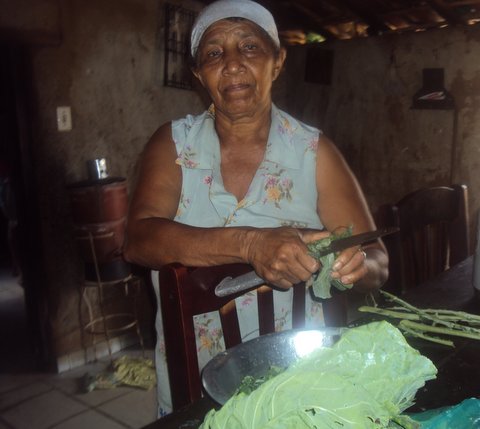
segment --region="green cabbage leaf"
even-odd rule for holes
[[[416,392],[429,380],[435,378],[437,371],[433,363],[408,344],[400,331],[390,323],[381,321],[346,330],[336,345],[316,350],[280,374],[262,384],[249,395],[242,392],[235,395],[218,410],[210,410],[199,429],[331,429],[419,428],[419,424],[401,413],[413,404]]]
[[[354,284],[344,284],[338,279],[332,279],[331,274],[335,260],[339,253],[330,253],[326,255],[321,255],[321,251],[330,246],[331,242],[338,239],[348,237],[352,235],[352,227],[348,227],[343,231],[335,233],[328,237],[308,243],[307,247],[311,256],[320,261],[322,267],[317,273],[313,275],[308,285],[312,287],[313,294],[318,298],[325,299],[331,298],[331,288],[332,286],[341,291],[352,288]]]

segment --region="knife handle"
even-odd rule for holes
[[[255,271],[252,271],[234,278],[230,277],[225,278],[216,286],[215,291],[215,295],[219,297],[224,297],[265,283],[265,281],[256,274]]]

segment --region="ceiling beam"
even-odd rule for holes
[[[463,25],[467,24],[466,20],[464,19],[449,8],[443,1],[439,0],[426,0],[426,3],[439,15],[446,20],[446,22],[452,25]]]
[[[325,20],[314,11],[306,6],[299,2],[290,2],[290,7],[300,12],[303,17],[303,21],[307,24],[304,26],[304,30],[309,30],[316,33],[321,35],[328,40],[336,39],[337,37],[325,27]]]
[[[359,4],[362,2],[357,2],[353,0],[335,0],[332,4],[340,5],[349,11],[353,15],[358,18],[362,21],[368,26],[368,30],[369,34],[373,35],[377,35],[389,32],[390,29],[383,21],[378,15],[374,14],[372,9]]]
[[[321,35],[329,41],[338,37],[333,30],[343,23],[360,23],[366,26],[368,35],[377,35],[411,30],[426,29],[447,25],[455,26],[468,24],[470,13],[466,10],[469,6],[474,9],[480,9],[480,0],[425,0],[421,2],[384,0],[380,2],[361,0],[256,0],[270,10],[274,16],[280,31],[291,30],[300,30],[306,33],[313,32]],[[398,29],[391,28],[387,25],[390,16],[394,17],[395,15],[404,20],[406,25]],[[437,16],[433,21],[429,19],[427,14],[415,13],[415,10],[428,9],[430,14]],[[214,0],[199,0],[205,4],[209,4]],[[407,7],[413,4],[417,5],[414,7]],[[414,18],[418,16],[418,21]]]

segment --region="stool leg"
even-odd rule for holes
[[[89,234],[90,245],[94,262],[94,265],[96,273],[98,287],[99,297],[100,316],[101,316],[103,323],[104,334],[105,334],[110,360],[113,361],[111,346],[110,341],[110,335],[104,309],[104,301],[103,284],[101,280],[99,268],[94,245],[93,237],[90,231]]]
[[[145,350],[143,338],[141,333],[139,319],[138,320],[137,302],[140,286],[141,288],[141,282],[139,278],[135,278],[137,279],[134,279],[134,287],[133,308],[133,312],[134,318],[136,322],[135,327],[136,327],[136,331],[142,350],[142,355],[145,359]]]

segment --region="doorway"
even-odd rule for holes
[[[0,219],[0,241],[2,250],[0,254],[0,333],[2,353],[0,357],[0,372],[13,372],[47,368],[49,359],[49,350],[46,331],[46,317],[41,317],[44,299],[44,277],[42,273],[42,265],[39,220],[31,153],[32,94],[30,87],[32,80],[30,76],[29,51],[24,45],[0,44],[0,172],[2,204]]]

